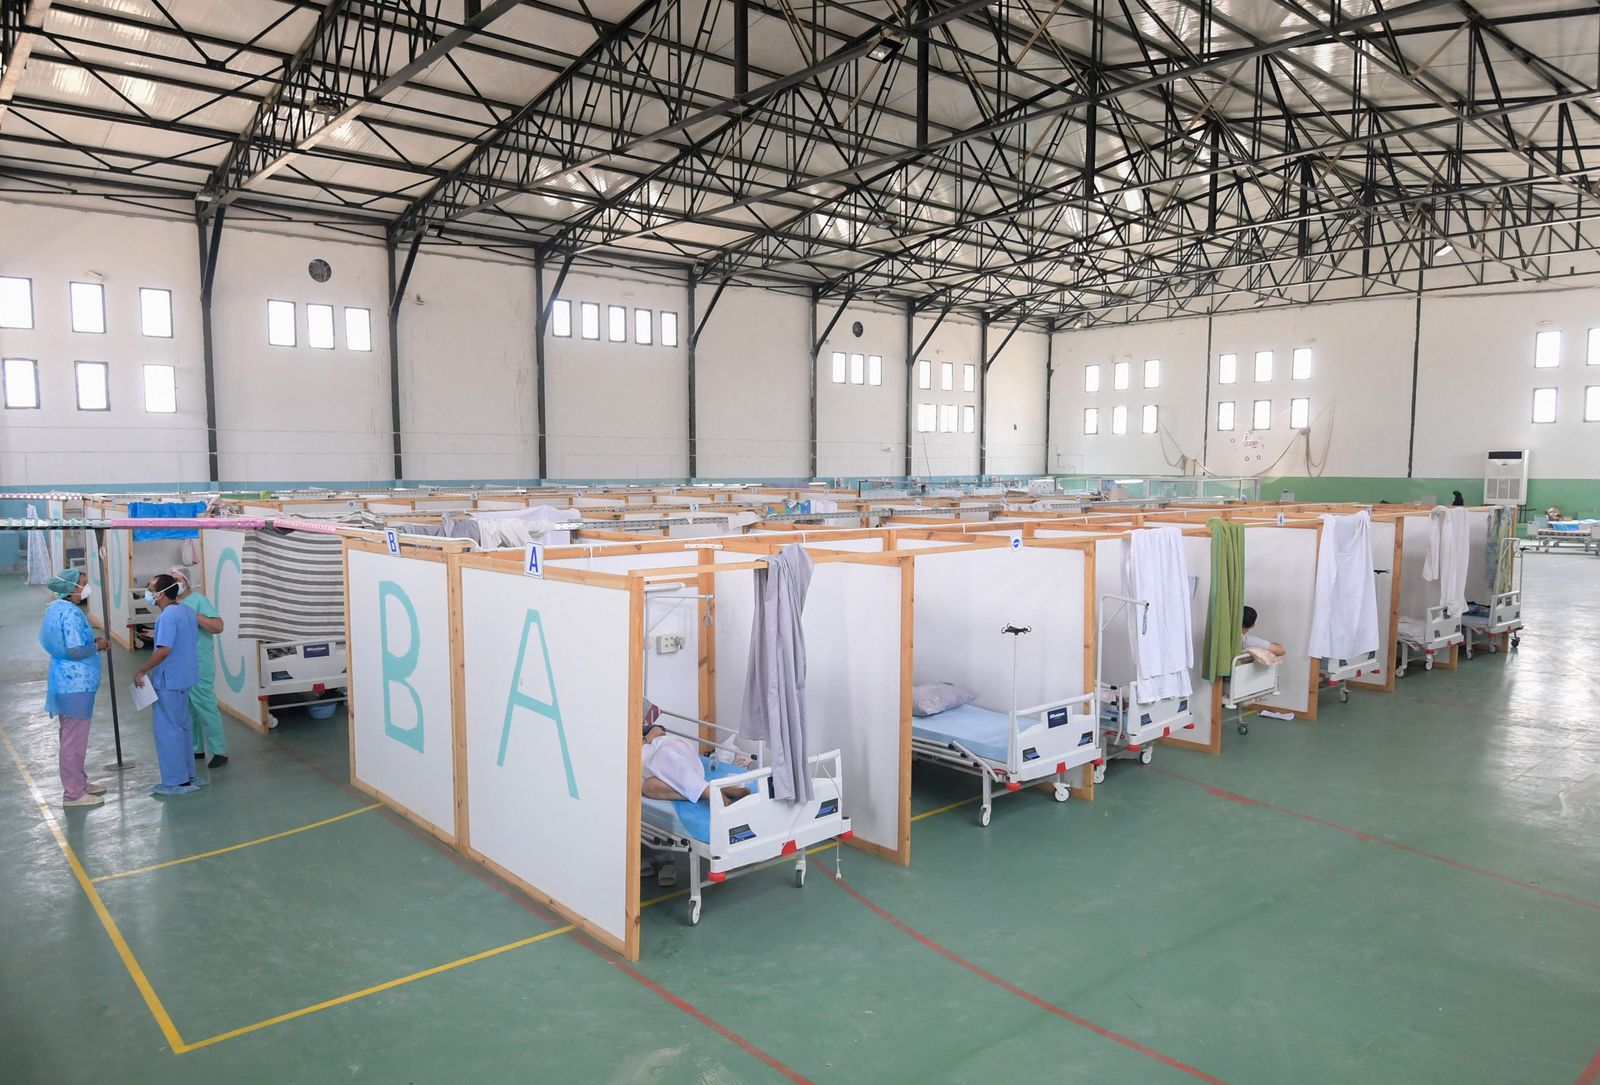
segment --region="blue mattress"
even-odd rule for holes
[[[1580,520],[1559,521],[1548,523],[1548,528],[1555,531],[1576,533],[1587,532],[1598,521],[1590,519]]]
[[[659,800],[646,796],[641,798],[641,816],[645,822],[662,830],[709,844],[709,830],[710,812],[709,795],[696,803],[685,800]],[[707,767],[707,779],[712,780],[743,773],[750,770],[726,763],[713,764],[710,758],[702,756],[701,760]]]
[[[1010,714],[981,708],[970,703],[932,715],[913,718],[913,731],[916,738],[946,743],[957,742],[974,754],[989,760],[1003,764],[1007,761],[1010,729]]]

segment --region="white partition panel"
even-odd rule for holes
[[[487,570],[467,566],[461,572],[469,832],[471,850],[620,944],[626,941],[629,890],[638,877],[637,825],[629,822],[630,757],[637,757],[640,709],[629,701],[629,592]]]
[[[1377,622],[1380,638],[1377,666],[1363,677],[1370,677],[1372,681],[1352,681],[1352,685],[1368,688],[1392,689],[1392,666],[1396,655],[1394,617],[1394,607],[1400,578],[1395,559],[1396,524],[1391,521],[1375,521],[1370,525],[1369,537],[1373,567],[1375,574]]]
[[[802,620],[807,649],[806,697],[809,753],[841,749],[845,809],[858,840],[899,855],[909,833],[907,797],[902,790],[905,769],[909,764],[909,725],[902,715],[901,627],[902,575],[898,565],[866,565],[840,561],[816,564]],[[743,702],[752,627],[754,572],[740,571],[716,574],[717,724],[738,727]],[[718,554],[721,563],[748,559],[748,555]]]
[[[207,592],[224,623],[224,631],[216,636],[216,693],[219,704],[233,714],[257,727],[262,727],[258,641],[241,639],[238,634],[240,590],[245,533],[241,531],[208,530],[202,533],[202,541]]]
[[[101,587],[106,591],[109,602],[111,627],[107,635],[126,648],[130,647],[128,628],[131,621],[135,591],[142,591],[144,584],[132,585],[130,558],[131,534],[130,530],[107,530],[102,532],[106,553],[106,572],[109,582]]]
[[[1314,596],[1319,532],[1310,528],[1254,526],[1245,529],[1244,603],[1258,610],[1258,624],[1252,632],[1284,646],[1287,652],[1279,671],[1279,693],[1258,702],[1265,706],[1300,712],[1310,711],[1313,692],[1310,668],[1309,643]]]
[[[1184,535],[1182,542],[1186,567],[1196,586],[1191,601],[1191,637],[1194,665],[1191,669],[1192,692],[1190,707],[1194,717],[1194,729],[1182,732],[1166,740],[1179,744],[1193,744],[1205,747],[1213,752],[1220,752],[1220,721],[1214,717],[1214,700],[1211,682],[1203,677],[1204,644],[1211,588],[1211,540],[1209,535],[1198,536]]]
[[[1468,529],[1468,557],[1465,596],[1468,601],[1489,605],[1494,598],[1489,574],[1493,567],[1487,553],[1491,515],[1490,510],[1473,508],[1467,511]]]
[[[1025,547],[1020,549],[992,548],[922,555],[915,563],[914,683],[950,681],[975,693],[978,706],[1002,712],[1012,709],[1013,651],[1017,662],[1016,707],[1026,707],[1082,694],[1088,690],[1084,673],[1084,555],[1078,550]],[[1000,632],[1007,625],[1031,627],[1033,632],[1015,637]]]
[[[1420,619],[1425,618],[1427,609],[1440,603],[1440,581],[1429,581],[1422,578],[1428,548],[1429,520],[1428,516],[1414,515],[1403,518],[1402,559],[1399,574],[1400,616]]]
[[[1128,544],[1124,538],[1100,539],[1095,543],[1096,561],[1096,582],[1095,587],[1101,680],[1119,686],[1134,678],[1134,666],[1130,636],[1130,620],[1134,609],[1123,603],[1105,600],[1106,596],[1126,596],[1124,575]]]
[[[418,818],[449,840],[455,837],[454,743],[450,673],[450,622],[446,567],[443,561],[394,556],[346,547],[353,779]]]

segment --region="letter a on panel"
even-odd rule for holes
[[[380,647],[382,667],[385,735],[422,753],[424,748],[424,717],[422,701],[416,690],[407,680],[416,669],[420,655],[420,629],[415,609],[407,594],[395,582],[384,580],[378,584],[378,606],[380,622]],[[409,642],[405,654],[397,655],[390,650],[388,602],[391,598],[400,604],[409,624]],[[392,708],[392,688],[395,684],[403,687],[410,697],[415,708],[415,724],[409,727],[395,726]]]
[[[539,611],[527,610],[514,670],[512,675],[497,762],[498,766],[504,767],[507,752],[511,725],[517,709],[522,708],[548,718],[554,723],[562,757],[569,795],[576,800],[579,794],[565,736],[564,729],[548,647]],[[530,632],[537,627],[544,668],[550,699],[545,703],[522,692],[522,679]]]

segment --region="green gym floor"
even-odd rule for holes
[[[1593,1085],[1600,1061],[1600,559],[1532,554],[1525,565],[1528,630],[1516,655],[1483,655],[1454,671],[1412,672],[1393,695],[1355,692],[1346,706],[1326,697],[1319,723],[1258,721],[1246,738],[1228,731],[1222,758],[1160,748],[1151,767],[1115,763],[1095,802],[1058,805],[1035,791],[999,799],[989,830],[974,824],[974,781],[918,769],[912,867],[900,869],[852,850],[815,856],[803,890],[779,866],[708,890],[701,925],[685,926],[681,895],[644,909],[641,962],[628,966],[348,787],[344,725],[288,713],[271,738],[228,723],[231,761],[202,795],[158,802],[147,791],[157,777],[147,715],[124,717],[124,750],[138,765],[122,775],[91,772],[111,786],[104,808],[61,810],[54,724],[42,714],[45,668],[34,638],[44,595],[8,579],[0,591],[0,825],[0,1042],[6,1083],[677,1082],[1052,1080],[1115,1083]],[[91,768],[113,759],[108,697],[103,689],[90,748]],[[119,685],[133,667],[117,653]]]

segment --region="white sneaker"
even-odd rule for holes
[[[87,793],[77,799],[63,799],[62,806],[67,808],[76,807],[95,807],[103,804],[105,800],[101,796],[96,794]]]
[[[95,782],[89,782],[86,786],[86,792],[91,795],[102,795],[106,793],[106,789],[105,785]]]

